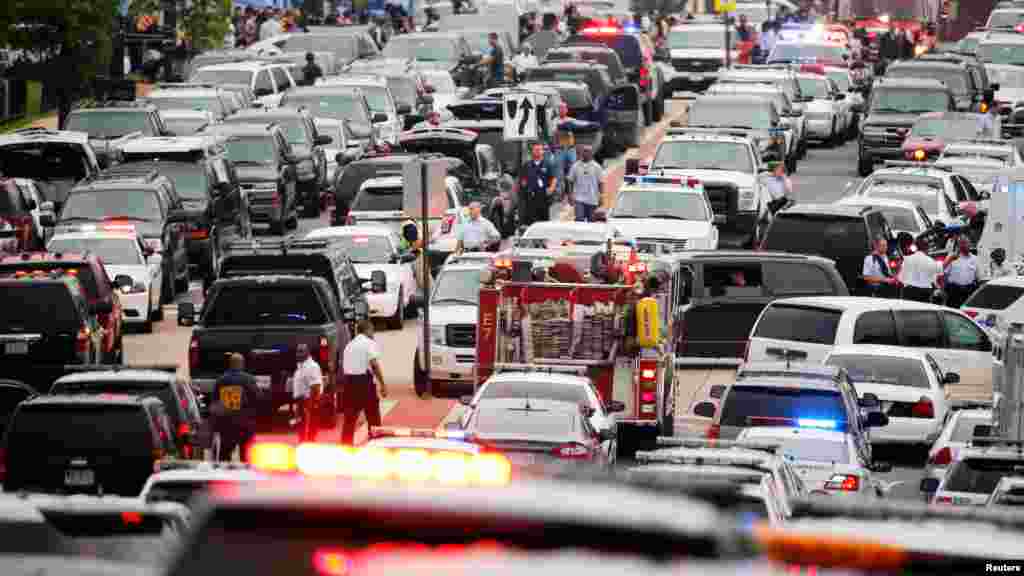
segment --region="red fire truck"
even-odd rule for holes
[[[626,407],[617,417],[617,458],[631,458],[636,450],[654,448],[657,436],[673,435],[676,382],[672,333],[672,305],[681,289],[677,263],[669,256],[632,259],[626,266],[635,275],[633,284],[578,283],[574,284],[538,281],[535,269],[514,275],[514,279],[485,278],[480,288],[475,383],[479,387],[494,373],[504,369],[571,370],[589,376],[604,403],[619,401]],[[510,267],[516,264],[502,258],[496,265]],[[654,275],[660,281],[653,287],[646,280]]]

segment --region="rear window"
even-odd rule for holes
[[[485,409],[479,411],[475,420],[475,432],[482,434],[502,434],[511,433],[521,435],[527,430],[530,435],[541,436],[565,436],[571,434],[575,429],[575,414],[562,410],[547,411],[539,409],[530,411],[503,408],[491,410]]]
[[[132,449],[144,449],[147,456],[151,453],[153,434],[149,426],[149,421],[141,405],[119,405],[115,404],[91,405],[69,404],[23,406],[15,417],[8,435],[9,448],[22,447],[36,454],[61,455],[84,455],[98,453],[121,454]]]
[[[722,410],[720,425],[740,427],[769,426],[783,426],[790,427],[799,425],[801,420],[814,420],[817,427],[824,422],[832,422],[836,430],[846,430],[846,414],[842,397],[838,391],[769,386],[744,386],[734,385],[729,392]]]
[[[1024,473],[1024,461],[1019,460],[999,459],[969,458],[955,463],[943,487],[945,491],[990,495],[1000,480],[1005,476],[1018,476]]]
[[[314,255],[290,254],[286,256],[280,255],[230,255],[225,257],[221,265],[220,277],[258,276],[265,275],[313,276],[321,278],[333,284],[334,277],[333,268],[325,255]]]
[[[350,209],[351,212],[366,211],[399,211],[403,210],[404,197],[403,188],[372,188],[361,190],[357,195]]]
[[[355,163],[345,168],[342,172],[336,188],[339,194],[347,193],[351,195],[355,195],[365,181],[374,177],[379,172],[384,172],[401,173],[403,164],[401,163],[369,162]]]
[[[966,302],[963,306],[969,308],[977,308],[993,310],[1004,310],[1019,299],[1024,295],[1024,287],[1001,285],[987,283],[974,293]]]
[[[486,399],[545,399],[580,404],[589,404],[586,393],[582,386],[553,386],[549,383],[512,381],[496,381],[488,383],[481,398]]]
[[[863,382],[928,389],[930,388],[930,383],[923,364],[919,361],[913,359],[893,358],[878,356],[856,355],[842,355],[831,357],[826,364],[844,368],[848,373],[850,379],[856,382]]]
[[[169,383],[165,386],[155,386],[149,382],[115,381],[111,382],[91,381],[87,382],[56,382],[50,391],[50,395],[61,394],[101,394],[105,393],[139,395],[151,396],[161,400],[168,409],[168,414],[172,419],[177,420],[178,410],[173,410],[176,400]]]
[[[806,264],[782,262],[766,262],[764,278],[766,286],[772,295],[835,295],[838,291],[831,278],[822,267]]]
[[[768,307],[764,312],[755,328],[754,337],[829,345],[834,344],[838,326],[842,313],[836,310],[811,307],[775,304]]]
[[[831,440],[811,438],[795,438],[785,440],[782,444],[783,455],[799,460],[830,463],[849,464],[850,451],[844,442],[838,442]]]
[[[0,332],[6,333],[59,332],[77,333],[83,322],[80,311],[66,286],[59,284],[42,284],[28,283],[23,285],[11,286],[0,286],[0,301],[8,304],[0,307]]]
[[[856,254],[862,258],[869,250],[869,237],[865,222],[859,218],[817,218],[794,214],[777,217],[769,229],[765,243],[764,250],[789,252],[830,257],[839,255]]]
[[[328,316],[313,285],[279,286],[248,284],[243,286],[226,286],[219,290],[203,317],[203,323],[207,326],[232,326],[289,325],[317,325],[327,323]]]
[[[736,302],[738,303],[714,304],[707,306],[696,306],[686,311],[684,317],[685,335],[686,341],[745,341],[764,304]]]

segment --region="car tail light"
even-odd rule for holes
[[[450,233],[454,224],[455,219],[454,215],[446,215],[442,222],[442,226],[441,230],[442,234],[446,234]]]
[[[706,439],[714,439],[716,440],[720,438],[720,425],[716,424],[711,424],[708,428],[706,432]]]
[[[76,340],[76,351],[80,354],[88,354],[90,350],[90,338],[92,334],[91,330],[87,327],[83,327],[78,332]]]
[[[855,492],[859,490],[860,479],[857,475],[835,474],[830,479],[825,485],[825,488],[829,490],[838,490],[842,491]]]
[[[187,423],[183,422],[179,424],[177,433],[179,438],[187,437],[191,432],[191,426]]]
[[[932,401],[926,397],[922,397],[919,401],[912,406],[912,416],[916,418],[934,418],[934,407]]]
[[[646,64],[641,66],[639,72],[640,76],[639,83],[640,87],[646,89],[650,84],[650,72],[648,67]]]
[[[319,341],[318,354],[318,360],[322,369],[327,369],[329,366],[330,355],[329,342],[326,337],[321,336]]]
[[[200,346],[198,336],[193,335],[190,341],[189,350],[189,361],[190,369],[196,369],[200,363]]]
[[[568,459],[591,459],[593,454],[590,448],[582,444],[576,443],[569,443],[558,447],[553,450],[553,454],[559,458]]]
[[[658,363],[654,360],[642,360],[638,362],[638,371],[637,378],[639,387],[638,392],[638,416],[641,418],[656,418],[657,414],[657,391]]]
[[[189,231],[189,238],[193,240],[201,240],[209,238],[209,229],[205,228],[197,228]]]
[[[934,503],[939,504],[953,504],[953,499],[949,496],[939,496],[934,499]]]
[[[941,448],[929,461],[929,464],[941,466],[949,465],[952,461],[952,452],[949,446]]]
[[[978,316],[978,312],[977,310],[965,309],[966,310],[962,310],[966,315],[973,319],[977,317]]]
[[[281,206],[281,198],[280,194],[276,191],[275,190],[273,197],[272,195],[271,202],[272,206],[277,207]]]

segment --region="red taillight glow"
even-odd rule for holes
[[[329,366],[330,357],[329,342],[326,337],[321,337],[319,341],[318,356],[318,360],[322,369],[327,369]]]
[[[348,225],[355,225],[355,221],[354,217],[350,214],[346,216],[345,224]]]
[[[348,555],[342,552],[324,551],[317,551],[314,556],[313,560],[314,568],[319,576],[347,576],[352,574],[353,563],[351,559]]]
[[[198,336],[193,335],[190,341],[189,350],[189,356],[190,368],[194,369],[198,367],[200,363],[200,348]]]
[[[639,367],[639,379],[641,383],[652,383],[656,381],[657,373],[657,362],[655,361],[647,362],[649,361],[641,361]]]
[[[124,525],[138,525],[142,524],[143,519],[142,514],[137,512],[126,511],[121,513],[121,517]]]
[[[952,504],[953,502],[952,497],[946,496],[940,496],[935,498],[934,502],[937,504]]]
[[[177,433],[179,437],[183,437],[188,436],[191,432],[191,426],[187,423],[183,422],[179,424]]]
[[[205,228],[198,228],[200,229],[191,230],[189,233],[189,238],[193,240],[201,240],[209,238],[209,230]]]
[[[708,427],[706,434],[706,439],[719,439],[720,435],[720,426],[717,424],[713,424]]]
[[[651,403],[655,402],[655,394],[651,392],[645,392],[641,394],[641,401],[645,403]]]
[[[831,477],[829,481],[825,483],[825,488],[829,490],[835,490],[855,492],[859,490],[859,476],[851,475],[836,474]]]
[[[951,448],[947,446],[941,449],[930,459],[929,463],[933,465],[945,466],[950,464],[952,461],[952,453]]]
[[[589,27],[582,30],[582,35],[611,35],[620,33],[621,29],[615,27],[609,26],[602,26],[600,27]]]
[[[639,85],[643,88],[647,88],[650,83],[650,72],[647,66],[641,66],[640,71]]]
[[[978,315],[978,311],[976,310],[966,309],[962,311],[968,316],[973,319],[977,317]]]
[[[1020,23],[1022,24],[1017,24],[1015,27],[1015,31],[1019,33],[1024,33],[1024,23]]]
[[[592,456],[592,452],[586,445],[575,443],[571,443],[561,446],[560,446],[553,451],[554,455],[564,459],[590,459]]]
[[[934,418],[934,407],[932,401],[926,397],[922,397],[918,402],[913,405],[912,410],[912,416],[916,418]]]

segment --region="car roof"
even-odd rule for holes
[[[269,479],[267,475],[251,469],[237,468],[230,469],[214,467],[198,467],[167,470],[162,470],[151,475],[148,484],[157,484],[165,482],[213,482],[236,481],[242,482],[251,481],[259,481]]]
[[[549,383],[563,385],[590,386],[590,382],[589,378],[572,374],[553,372],[538,372],[512,371],[510,372],[500,372],[491,376],[486,382],[514,382]],[[517,403],[522,404],[521,399]]]
[[[957,62],[942,60],[914,59],[916,60],[898,60],[892,64],[891,69],[895,70],[907,68],[933,68],[956,69],[964,69],[966,65],[962,62]]]
[[[958,150],[983,152],[988,151],[1007,151],[1012,152],[1016,150],[1015,144],[1011,141],[998,141],[982,142],[960,141],[955,140],[946,144],[945,149],[946,153],[951,150],[956,151]]]
[[[829,352],[829,356],[846,355],[864,355],[906,359],[926,362],[926,357],[927,353],[916,349],[904,347],[872,344],[852,344],[848,345],[840,345],[835,347]]]
[[[810,296],[806,297],[795,297],[778,299],[772,302],[769,306],[780,305],[786,305],[816,307],[840,311],[860,312],[875,310],[894,309],[949,311],[954,310],[938,305],[908,300],[892,300],[858,296],[829,296],[825,297]]]
[[[764,106],[770,106],[773,100],[754,94],[723,94],[705,95],[698,96],[695,100],[695,103],[700,103],[709,102],[721,105],[749,105],[752,103],[760,103]]]
[[[360,236],[382,236],[389,237],[394,234],[394,231],[384,226],[366,225],[350,225],[348,226],[335,226],[319,228],[313,230],[304,237],[307,239],[326,239],[339,237]]]
[[[126,153],[130,153],[134,150],[141,149],[148,151],[153,150],[161,152],[189,152],[199,150],[205,150],[218,143],[214,134],[205,134],[203,135],[164,137],[147,137],[130,140],[119,146]]]
[[[334,95],[338,94],[355,95],[361,94],[358,88],[353,85],[342,85],[331,82],[320,84],[316,84],[312,86],[305,86],[294,88],[288,91],[288,94],[296,95],[313,94],[329,94]]]
[[[872,210],[868,207],[861,207],[837,204],[800,203],[785,209],[780,214],[832,215],[854,218],[863,217]]]
[[[295,107],[279,106],[274,108],[248,109],[241,110],[225,119],[225,123],[231,123],[232,120],[237,121],[253,120],[260,121],[272,122],[276,119],[285,118],[291,118],[303,115],[304,110]]]
[[[168,384],[174,384],[179,380],[177,375],[167,371],[151,369],[129,369],[116,370],[79,372],[66,375],[59,378],[55,383],[104,382],[118,382],[153,383],[155,388]]]
[[[986,115],[985,114],[972,112],[954,111],[938,111],[925,113],[919,116],[915,123],[921,120],[926,119],[957,120],[979,120]]]
[[[753,426],[744,428],[740,433],[741,438],[752,439],[778,439],[782,440],[795,438],[823,440],[842,443],[846,444],[848,433],[841,431],[818,428],[808,428],[777,426]]]
[[[837,204],[844,205],[877,208],[886,208],[886,207],[907,209],[915,212],[919,205],[917,203],[907,200],[889,198],[873,197],[869,198],[862,195],[843,197]]]
[[[524,415],[533,411],[541,411],[563,413],[573,415],[581,415],[580,407],[577,403],[545,398],[488,398],[486,402],[477,407],[477,412],[494,412],[521,409],[529,405],[530,411],[523,411]]]
[[[754,362],[742,364],[738,369],[736,379],[757,378],[766,375],[782,375],[794,377],[813,378],[834,381],[841,375],[841,369],[831,366],[795,362],[774,361]]]
[[[560,91],[563,90],[585,90],[589,91],[588,85],[583,82],[557,81],[536,80],[529,82],[525,82],[520,85],[524,88],[537,87],[549,87]]]
[[[833,263],[829,259],[819,256],[776,251],[751,251],[723,249],[719,250],[699,250],[687,251],[672,255],[680,260],[737,260],[744,261],[748,260],[759,261],[773,260],[784,261],[815,261],[821,263]]]
[[[923,178],[944,179],[950,176],[950,172],[939,168],[928,166],[888,166],[874,171],[868,178],[873,180],[879,177],[892,176],[898,176],[902,175]]]
[[[78,240],[101,238],[106,239],[129,240],[136,240],[140,238],[140,234],[136,231],[105,230],[101,229],[91,231],[82,230],[66,231],[58,231],[53,234],[49,240],[61,239]]]
[[[580,70],[599,69],[608,70],[607,66],[603,64],[591,61],[546,61],[535,67],[536,68],[547,69],[554,68]]]
[[[27,128],[0,135],[0,146],[28,143],[41,142],[50,142],[71,143],[85,145],[89,145],[89,136],[86,132],[81,132],[61,130],[53,130],[42,128]]]
[[[585,222],[565,222],[543,221],[532,224],[527,230],[524,235],[531,230],[539,230],[548,231],[552,230],[559,231],[598,232],[609,234],[614,230],[613,226],[607,223]]]
[[[144,97],[149,98],[159,99],[163,97],[176,98],[218,97],[222,92],[215,88],[200,88],[177,89],[165,89],[155,88]]]
[[[212,113],[208,111],[204,110],[176,109],[170,109],[166,110],[160,110],[158,112],[162,118],[207,118],[212,117]]]

